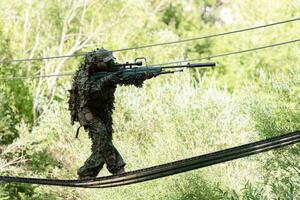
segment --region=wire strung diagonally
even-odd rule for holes
[[[226,149],[206,154],[184,159],[150,167],[136,170],[113,176],[107,176],[88,179],[80,180],[56,179],[23,177],[9,176],[0,176],[0,184],[15,183],[23,183],[44,185],[48,185],[68,187],[97,188],[104,188],[121,186],[143,182],[177,174],[210,166],[245,157],[290,145],[300,143],[300,131],[296,131],[250,143]]]
[[[154,47],[168,45],[181,43],[188,42],[216,37],[218,37],[232,34],[244,32],[263,28],[289,23],[294,22],[300,20],[300,17],[296,18],[277,22],[253,27],[235,30],[227,32],[220,33],[208,35],[206,36],[202,36],[186,39],[168,42],[158,43],[127,48],[123,48],[114,50],[111,50],[111,52],[117,52],[135,50]],[[91,52],[85,52],[85,53],[66,55],[54,56],[35,58],[31,58],[17,59],[4,61],[0,61],[0,64],[4,64],[16,62],[26,62],[37,61],[55,59],[73,57],[78,57],[86,55],[88,53],[93,53]]]
[[[30,79],[48,78],[54,77],[65,76],[70,76],[74,75],[75,72],[71,71],[70,72],[66,72],[58,74],[41,75],[35,76],[26,76],[10,77],[0,77],[0,80],[15,80]]]
[[[211,59],[215,58],[222,57],[239,54],[255,51],[256,51],[264,49],[271,48],[279,46],[281,46],[293,43],[300,42],[300,39],[297,39],[288,41],[285,42],[277,43],[269,45],[258,47],[242,50],[225,53],[217,54],[210,56],[197,58],[185,60],[170,62],[157,64],[160,65],[164,65],[177,64],[185,62],[189,62],[202,60]],[[155,65],[151,65],[148,67],[153,66],[157,66]]]
[[[212,55],[210,56],[197,58],[185,60],[171,62],[165,63],[155,64],[147,66],[149,67],[166,65],[177,64],[186,62],[199,61],[199,60],[212,59],[222,57],[250,52],[270,48],[281,46],[298,42],[300,42],[300,39],[294,39],[296,40],[284,41],[286,42],[277,43],[269,45],[252,48],[243,50],[235,51],[219,54]],[[66,72],[59,74],[55,74],[36,76],[32,76],[8,77],[0,77],[0,80],[13,80],[26,79],[30,79],[45,78],[59,76],[70,76],[74,74],[76,72]]]

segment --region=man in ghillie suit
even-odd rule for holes
[[[121,156],[112,143],[112,114],[114,107],[114,93],[118,84],[129,85],[134,85],[138,87],[142,87],[143,81],[154,76],[150,74],[145,74],[134,77],[132,80],[122,81],[117,72],[112,72],[112,67],[116,64],[113,56],[111,52],[104,49],[97,49],[96,51],[87,54],[84,61],[76,72],[70,93],[69,105],[69,109],[71,112],[71,121],[72,125],[76,121],[87,130],[92,142],[92,153],[89,158],[85,161],[84,165],[80,167],[77,173],[80,179],[96,177],[99,172],[106,163],[108,171],[115,175],[117,175],[125,172],[124,168],[125,163]],[[100,79],[93,81],[91,79],[91,75],[96,72],[111,72],[111,74]]]

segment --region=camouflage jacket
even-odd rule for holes
[[[80,111],[85,107],[91,108],[89,110],[100,112],[106,109],[107,111],[107,108],[110,112],[113,108],[114,97],[114,93],[116,88],[116,80],[114,80],[114,74],[108,76],[103,78],[96,81],[91,81],[89,77],[88,71],[81,67],[75,74],[73,83],[70,92],[69,105],[69,109],[71,112],[71,121],[72,125],[75,121],[79,121],[78,115]]]
[[[134,85],[137,87],[142,87],[144,80],[152,77],[148,75],[142,75],[138,76],[131,80],[123,81],[118,78],[117,73],[113,73],[101,79],[94,81],[90,79],[88,71],[84,63],[82,65],[76,73],[74,77],[73,83],[70,92],[69,105],[69,109],[71,113],[71,123],[74,124],[74,122],[79,121],[79,117],[80,111],[84,108],[88,108],[94,114],[99,116],[104,115],[111,113],[114,108],[114,93],[118,84],[125,85]]]

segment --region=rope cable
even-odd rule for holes
[[[300,142],[300,131],[296,131],[254,142],[249,143],[218,151],[206,154],[175,161],[150,167],[136,170],[113,176],[107,176],[81,180],[56,179],[23,177],[11,176],[0,176],[0,184],[13,183],[24,183],[44,185],[51,185],[69,187],[98,188],[102,188],[113,187],[132,184],[156,179],[185,172],[210,166],[217,164],[260,153],[290,145],[296,144]]]
[[[300,39],[297,39],[288,41],[285,42],[277,43],[269,45],[258,47],[248,49],[237,51],[230,52],[226,53],[218,54],[210,56],[197,58],[185,60],[171,62],[156,64],[159,65],[165,65],[176,64],[186,62],[197,61],[202,60],[206,60],[215,58],[224,57],[232,55],[240,54],[249,52],[254,51],[270,48],[276,47],[298,42],[300,41]],[[151,67],[157,65],[150,65]]]
[[[300,39],[297,39],[288,41],[285,42],[277,43],[269,45],[252,48],[243,50],[230,52],[226,53],[218,54],[210,56],[197,58],[185,60],[171,62],[165,63],[155,64],[147,66],[149,67],[166,65],[175,64],[186,62],[197,61],[201,60],[217,58],[222,57],[239,54],[255,51],[264,49],[276,47],[285,45],[298,42],[300,41]],[[44,78],[60,76],[70,76],[74,74],[76,72],[66,72],[59,74],[55,74],[36,76],[30,76],[10,77],[0,77],[0,80],[10,80],[27,79],[31,79]]]
[[[117,50],[112,50],[109,52],[117,52],[134,50],[148,48],[167,45],[182,43],[186,42],[190,42],[192,41],[206,39],[216,37],[227,35],[244,32],[263,28],[279,25],[296,21],[300,20],[300,17],[292,19],[291,19],[263,25],[251,27],[249,28],[240,29],[232,31],[214,34],[192,38],[168,42],[157,43],[153,44],[145,45],[135,47],[116,49]],[[37,61],[55,59],[73,57],[78,57],[86,55],[88,53],[93,53],[91,52],[84,52],[86,53],[75,54],[56,56],[43,57],[37,58],[33,58],[17,59],[5,61],[0,61],[0,64],[10,63],[17,62],[26,62]]]
[[[41,75],[37,76],[26,76],[10,77],[0,77],[0,80],[13,80],[28,79],[32,79],[45,78],[56,77],[65,76],[69,76],[74,75],[74,74],[73,70],[72,72],[65,72],[58,74]]]

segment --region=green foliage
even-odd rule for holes
[[[33,186],[28,184],[15,184],[9,183],[11,184],[7,184],[3,187],[0,187],[0,199],[7,200],[40,200],[49,199],[54,200],[59,199],[52,194],[47,193],[46,191],[42,191],[42,193],[38,192],[37,190],[37,186]]]
[[[263,73],[257,83],[259,87],[255,86],[251,86],[250,95],[247,95],[247,108],[251,115],[256,128],[262,137],[270,137],[287,132],[291,132],[300,129],[300,114],[299,99],[300,95],[299,91],[300,75],[299,70],[293,70],[292,72],[285,74],[273,74],[267,75]],[[273,193],[277,198],[279,194],[292,196],[293,198],[300,195],[299,190],[300,185],[298,180],[300,163],[298,159],[300,155],[300,146],[288,147],[281,151],[276,151],[272,154],[267,154],[268,156],[261,159],[264,166],[266,183],[271,184]]]
[[[61,168],[61,164],[57,161],[50,155],[49,155],[48,151],[41,146],[37,147],[42,141],[36,137],[32,138],[27,138],[22,135],[21,136],[24,140],[16,139],[13,144],[7,146],[7,148],[3,147],[3,152],[0,152],[1,157],[0,164],[0,169],[1,175],[10,176],[26,176],[27,172],[29,171],[33,174],[50,177],[52,172],[60,168]],[[11,199],[26,200],[33,199],[37,200],[48,199],[58,199],[55,193],[43,190],[42,188],[36,185],[24,184],[19,184],[12,183],[8,184],[0,184],[0,199]],[[2,168],[3,164],[6,165],[4,169]]]
[[[33,104],[31,94],[31,89],[24,81],[18,80],[10,82],[4,83],[3,84],[0,88],[2,88],[3,93],[8,102],[10,102],[10,106],[14,108],[15,114],[18,118],[21,118],[25,120],[30,125],[32,125],[33,121],[32,104]]]
[[[238,194],[235,190],[229,191],[225,191],[220,190],[220,199],[231,200],[267,200],[268,198],[265,194],[264,187],[262,186],[253,186],[250,182],[246,182],[246,183],[240,194]]]
[[[299,180],[297,184],[297,185],[293,182],[292,182],[290,178],[286,177],[284,178],[278,178],[271,184],[272,188],[272,193],[274,198],[277,199],[283,199],[292,200],[297,199],[300,197],[299,190]]]
[[[219,185],[217,184],[210,183],[209,181],[205,180],[198,174],[193,173],[189,173],[188,175],[181,179],[176,181],[175,182],[172,187],[172,191],[171,195],[167,198],[166,199],[178,200],[182,199],[187,200],[199,200],[197,199],[209,200],[220,199],[219,192]]]
[[[182,19],[182,8],[180,4],[176,5],[170,4],[164,11],[162,15],[162,21],[167,25],[173,25],[175,28],[176,30],[179,27]]]
[[[275,73],[266,74],[262,72],[259,79],[257,79],[256,85],[250,86],[251,95],[247,95],[248,100],[249,101],[245,102],[247,107],[251,113],[254,122],[256,127],[260,132],[263,136],[273,136],[279,133],[296,130],[300,128],[300,122],[299,97],[300,93],[298,85],[300,84],[300,72],[291,72],[286,75],[282,74],[273,74]]]
[[[6,97],[0,93],[0,101],[2,104],[0,108],[0,119],[1,117],[0,126],[0,146],[3,145],[7,145],[12,143],[14,139],[18,137],[19,135],[17,130],[15,126],[16,125],[18,121],[16,118],[16,116],[13,110],[10,106],[8,101],[4,98]]]
[[[48,175],[46,174],[50,174],[53,172],[53,168],[56,167],[62,168],[61,164],[50,155],[46,149],[44,149],[40,151],[34,151],[31,155],[27,155],[30,160],[28,164],[30,171],[34,172],[32,173],[40,174],[42,173]]]
[[[2,105],[6,113],[9,112],[8,116],[18,119],[19,117],[23,118],[30,124],[32,124],[32,105],[31,92],[30,85],[22,80],[17,80],[15,81],[1,81],[0,86],[1,94],[2,98],[5,98]],[[0,21],[0,36],[1,38],[0,43],[1,47],[0,53],[1,57],[1,61],[5,61],[13,59],[13,53],[12,40],[5,32],[2,24]],[[20,76],[24,75],[24,69],[21,65],[13,63],[9,65],[1,63],[0,66],[0,74],[2,77],[11,76]],[[10,107],[10,109],[7,108]]]
[[[299,50],[297,44],[215,59],[218,66],[213,70],[193,71],[161,77],[148,81],[142,89],[131,87],[119,87],[116,93],[116,108],[113,116],[115,133],[114,142],[128,163],[127,170],[147,167],[201,154],[300,129],[299,97],[300,93]],[[35,57],[80,53],[104,46],[108,49],[116,49],[154,43],[165,42],[223,32],[293,18],[298,12],[299,2],[274,1],[271,5],[269,0],[255,1],[248,0],[226,1],[215,0],[195,1],[142,1],[138,0],[118,1],[70,0],[37,1],[2,0],[0,4],[0,55],[2,61],[18,58]],[[79,141],[74,139],[75,127],[71,126],[66,106],[68,90],[71,82],[71,77],[44,79],[9,81],[1,81],[0,86],[0,170],[1,174],[12,175],[63,178],[76,178],[76,169],[84,162],[90,151],[90,140],[82,130]],[[77,190],[55,187],[45,187],[17,184],[0,185],[0,199],[265,199],[299,199],[300,184],[298,179],[299,175],[299,144],[249,159],[245,159],[141,184],[108,190]],[[196,58],[251,48],[298,38],[299,23],[291,23],[283,25],[206,40],[202,40],[176,45],[166,46],[116,53],[119,62],[130,61],[137,57],[146,56],[149,64]],[[76,70],[82,58],[72,58],[28,63],[1,64],[0,76],[28,76],[49,74]],[[103,170],[100,175],[106,175],[107,171]]]

